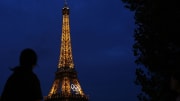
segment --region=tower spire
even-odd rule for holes
[[[66,68],[64,67],[68,68],[66,67],[70,68],[73,68],[74,66],[72,54],[71,40],[70,36],[70,32],[69,17],[69,9],[66,4],[67,4],[67,1],[65,0],[65,6],[62,10],[63,17],[62,30],[61,43],[60,54],[59,59],[58,68]]]
[[[66,7],[67,5],[67,0],[64,0],[64,3]]]

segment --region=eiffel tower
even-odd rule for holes
[[[78,80],[77,73],[74,67],[73,59],[72,54],[71,42],[70,35],[69,15],[69,8],[67,5],[67,4],[66,0],[65,0],[65,4],[62,10],[63,17],[62,30],[61,42],[60,55],[59,59],[58,68],[55,74],[55,79],[48,95],[48,96],[45,97],[44,101],[88,101],[88,98],[84,93],[82,89]]]

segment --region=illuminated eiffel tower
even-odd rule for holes
[[[60,52],[60,56],[59,60],[58,69],[55,74],[55,79],[48,95],[49,96],[46,96],[44,101],[88,101],[88,98],[84,93],[81,87],[77,77],[77,73],[74,67],[73,59],[72,54],[71,42],[70,35],[69,17],[69,8],[67,5],[67,4],[66,0],[65,1],[65,5],[62,10],[63,17],[62,30],[61,45]]]

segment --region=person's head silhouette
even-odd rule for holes
[[[20,55],[20,65],[23,66],[34,67],[37,63],[37,55],[34,50],[30,49],[31,48],[27,48],[23,50]]]

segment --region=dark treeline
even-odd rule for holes
[[[178,0],[122,0],[124,3],[126,8],[127,8],[131,11],[135,12],[135,17],[134,15],[136,27],[134,32],[134,36],[135,42],[133,46],[134,51],[134,55],[137,57],[135,61],[137,63],[138,67],[136,70],[136,77],[135,84],[140,85],[142,88],[142,92],[137,96],[140,101],[173,101],[175,99],[176,93],[174,92],[170,89],[170,85],[171,75],[174,73],[179,71],[180,65],[180,36],[179,38],[180,30],[180,6],[178,2]]]

